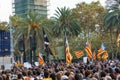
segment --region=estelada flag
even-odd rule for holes
[[[102,48],[98,50],[97,58],[100,59],[102,54],[106,51],[104,50]]]
[[[89,41],[88,42],[87,40],[85,49],[88,55],[88,58],[89,60],[93,58],[93,53],[92,55],[91,47]]]
[[[108,54],[106,50],[105,49],[104,43],[102,43],[101,47],[98,51],[97,58],[100,59],[106,60],[108,58]]]
[[[66,36],[66,45],[65,49],[66,59],[66,64],[69,65],[71,64],[72,59],[72,55],[70,54],[68,41]]]
[[[108,53],[109,52],[105,51],[103,56],[102,57],[103,60],[106,60],[108,57]]]
[[[75,51],[74,53],[77,58],[81,58],[84,54],[83,51],[79,50],[80,51]]]
[[[41,66],[44,62],[44,61],[41,55],[40,56],[40,52],[38,55],[39,64],[41,64]]]

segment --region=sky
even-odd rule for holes
[[[54,15],[55,11],[57,8],[58,6],[60,8],[65,6],[70,8],[74,8],[76,4],[81,2],[84,1],[88,3],[90,3],[92,1],[98,1],[96,0],[49,0],[50,2],[49,1],[48,12],[48,17],[50,17]],[[0,21],[9,21],[9,16],[12,16],[12,0],[0,0]],[[105,0],[100,0],[101,3],[104,7],[105,3]]]

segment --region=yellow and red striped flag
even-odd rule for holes
[[[98,51],[97,58],[100,59],[102,54],[106,51],[102,49],[99,49]]]
[[[84,54],[83,51],[79,50],[80,51],[75,51],[75,53],[74,53],[77,58],[81,58]]]
[[[39,64],[42,64],[40,65],[44,64],[44,61],[41,55],[40,54],[39,52],[38,57]]]
[[[88,42],[87,40],[85,49],[88,55],[88,60],[92,59],[93,57],[92,50],[91,52],[91,47],[89,41]]]
[[[103,60],[106,60],[108,57],[108,53],[109,52],[105,51],[103,56],[102,57]]]
[[[66,45],[65,49],[66,57],[66,64],[69,65],[70,65],[73,57],[72,56],[70,53],[69,48],[69,46],[68,41],[66,36]]]
[[[120,44],[120,33],[117,38],[117,45],[119,48]]]
[[[102,43],[101,47],[98,51],[97,58],[100,59],[106,60],[108,58],[108,54],[106,50],[105,51],[105,47],[103,43]]]

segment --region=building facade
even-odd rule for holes
[[[27,11],[31,11],[31,10],[38,13],[39,14],[44,17],[47,17],[47,13],[48,9],[47,11],[48,2],[50,1],[46,0],[14,0],[13,3],[13,14],[16,14],[21,17],[25,17],[27,15]]]

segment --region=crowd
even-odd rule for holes
[[[94,61],[91,63],[85,63],[81,61],[77,62],[70,63],[72,64],[70,65],[69,66],[65,64],[65,63],[61,61],[57,62],[51,62],[47,63],[47,62],[42,65],[36,66],[33,65],[32,68],[27,68],[23,66],[18,66],[14,65],[10,68],[12,69],[7,69],[5,70],[3,66],[2,69],[0,73],[0,80],[120,80],[120,64],[119,60],[110,60],[106,61]]]

